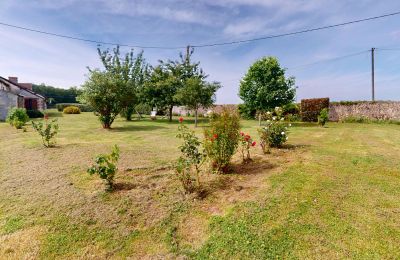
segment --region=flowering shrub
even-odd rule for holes
[[[181,154],[176,164],[176,171],[183,186],[186,192],[190,193],[195,191],[196,189],[200,187],[200,168],[204,161],[205,157],[205,152],[200,150],[201,143],[198,138],[193,131],[189,130],[188,127],[182,124],[184,118],[180,117],[179,120],[181,124],[178,129],[179,133],[178,132],[177,137],[183,139],[183,144],[179,147]],[[195,178],[192,176],[195,175]]]
[[[42,138],[43,145],[46,147],[54,147],[55,143],[54,136],[58,133],[59,127],[57,122],[57,118],[49,122],[48,119],[48,115],[46,114],[44,118],[44,124],[43,121],[36,122],[32,121],[32,125],[33,127],[38,133]]]
[[[87,171],[90,175],[97,174],[98,174],[100,178],[104,180],[106,184],[106,191],[112,191],[114,187],[114,180],[115,174],[117,170],[117,166],[116,165],[119,159],[120,153],[119,147],[116,145],[114,145],[113,149],[111,154],[106,155],[104,154],[100,154],[96,156],[95,160],[95,164],[92,165]]]
[[[29,117],[25,109],[23,108],[13,108],[8,112],[6,120],[11,126],[13,126],[17,129],[21,129],[29,119]]]
[[[217,172],[227,172],[230,161],[232,157],[235,153],[237,149],[239,141],[240,118],[237,112],[226,107],[225,106],[220,114],[214,114],[210,122],[210,127],[206,129],[204,133],[205,139],[203,144],[207,155],[211,163],[213,170]]]
[[[80,114],[81,112],[80,108],[76,106],[68,106],[64,108],[63,111],[64,114]]]
[[[260,143],[264,153],[268,153],[270,147],[281,147],[288,139],[288,127],[292,126],[289,124],[287,125],[284,121],[284,117],[282,117],[282,108],[276,107],[274,112],[268,112],[267,115],[270,118],[267,121],[266,126],[258,130],[260,135],[261,142]]]
[[[329,119],[329,110],[327,108],[323,108],[325,109],[322,109],[318,117],[318,123],[320,126],[324,126]]]
[[[250,153],[250,148],[255,146],[256,144],[256,142],[252,140],[251,136],[242,132],[240,134],[239,144],[240,142],[240,149],[242,156],[243,162],[247,162],[251,160]]]

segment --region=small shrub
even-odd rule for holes
[[[74,106],[79,108],[81,112],[92,112],[94,111],[92,107],[88,105],[84,104],[76,103],[59,103],[55,105],[57,106],[56,107],[59,112],[63,112],[64,108],[68,107],[69,106]]]
[[[250,148],[255,146],[256,144],[256,142],[252,140],[251,136],[242,132],[240,134],[239,144],[240,142],[240,150],[242,155],[243,163],[251,161],[250,152]]]
[[[328,110],[329,106],[329,98],[319,98],[317,99],[305,99],[301,100],[301,115],[302,121],[307,122],[316,122],[318,121],[318,117],[322,110],[322,109],[327,108]]]
[[[329,110],[327,108],[323,108],[325,109],[322,109],[319,116],[318,117],[318,123],[320,126],[324,126],[329,119]]]
[[[26,111],[28,116],[30,116],[28,117],[32,119],[35,118],[43,118],[44,116],[44,114],[39,110],[28,110]]]
[[[300,109],[298,105],[299,104],[294,103],[290,103],[288,104],[287,104],[282,107],[283,112],[283,116],[284,114],[285,116],[290,114],[293,115],[299,115],[300,113]]]
[[[255,119],[256,115],[256,110],[250,108],[244,104],[239,104],[238,107],[238,111],[241,117],[241,118],[246,119]]]
[[[80,108],[75,106],[67,106],[69,107],[65,107],[63,110],[63,113],[66,114],[80,114],[81,112]]]
[[[203,143],[207,156],[210,160],[213,170],[217,172],[227,172],[230,161],[232,157],[235,153],[238,147],[240,132],[239,134],[240,126],[240,118],[236,110],[230,109],[227,107],[223,107],[220,114],[214,114],[210,121],[210,127],[204,131],[205,138]]]
[[[183,120],[184,119],[180,118],[180,125],[178,129],[179,133],[177,135],[178,138],[183,139],[183,144],[179,147],[181,154],[176,164],[176,171],[182,184],[184,188],[187,193],[191,193],[200,188],[200,168],[206,158],[204,150],[200,151],[201,143],[198,138],[193,131],[189,130],[188,127],[182,124]],[[192,176],[195,175],[195,177]]]
[[[280,148],[288,139],[288,129],[291,125],[284,122],[284,118],[282,115],[282,111],[278,106],[273,113],[270,112],[266,114],[269,115],[269,119],[267,119],[266,126],[258,130],[261,139],[260,144],[262,148],[264,153],[268,153],[270,148],[275,147]]]
[[[41,136],[43,145],[48,148],[50,147],[54,147],[56,142],[55,141],[55,137],[58,132],[59,128],[59,126],[56,119],[49,121],[47,115],[46,115],[44,120],[36,122],[32,121],[32,125],[33,127],[38,133]]]
[[[6,120],[10,125],[15,127],[17,129],[21,129],[29,119],[29,117],[26,111],[26,109],[22,108],[13,108],[8,112]]]
[[[94,163],[87,171],[90,175],[97,174],[101,179],[105,181],[106,187],[106,191],[112,191],[114,187],[114,178],[117,171],[117,165],[116,165],[119,159],[120,153],[119,147],[115,144],[111,153],[112,154],[105,155],[107,154],[100,154],[95,157]]]

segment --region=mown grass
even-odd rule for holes
[[[234,158],[236,173],[226,176],[203,175],[205,184],[212,192],[202,199],[184,195],[171,167],[173,161],[178,155],[176,133],[177,121],[170,123],[165,120],[128,122],[118,119],[110,131],[101,129],[97,120],[91,112],[78,115],[64,115],[52,112],[59,119],[60,129],[57,149],[42,149],[39,137],[29,127],[26,133],[12,129],[8,125],[0,123],[0,199],[0,242],[5,250],[0,250],[0,258],[20,258],[29,257],[46,259],[53,258],[174,258],[184,256],[196,259],[301,259],[305,258],[332,259],[354,258],[363,259],[400,259],[400,188],[400,127],[393,124],[361,124],[329,123],[325,129],[312,124],[296,124],[292,127],[287,148],[272,151],[271,155],[263,155],[259,149],[251,151],[255,162],[241,167],[239,157]],[[95,154],[109,151],[114,143],[121,147],[121,157],[117,179],[120,189],[110,194],[104,192],[101,181],[86,174],[85,170]],[[242,121],[244,131],[256,137],[257,121]],[[201,137],[202,127],[195,130]],[[184,120],[193,127],[191,119]],[[201,125],[208,125],[205,119]]]

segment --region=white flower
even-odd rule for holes
[[[282,135],[285,135],[285,132],[281,132]]]
[[[289,128],[290,127],[293,125],[289,124]]]
[[[282,117],[281,120],[282,121],[285,119]]]
[[[286,140],[288,140],[288,137],[286,137]]]
[[[274,120],[275,122],[276,118],[275,116],[271,118],[273,119],[271,120]]]
[[[270,122],[270,120],[267,120],[267,122]]]
[[[267,114],[270,115],[272,113],[268,111]]]

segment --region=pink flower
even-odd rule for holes
[[[239,135],[244,136],[244,133],[242,132],[239,133],[241,134]]]
[[[180,123],[182,123],[184,119],[182,118],[184,117],[180,117],[179,120]]]

